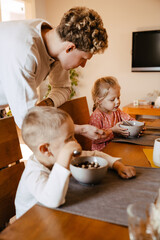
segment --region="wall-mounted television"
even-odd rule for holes
[[[132,71],[135,72],[152,72],[154,71],[159,72],[160,70],[160,30],[153,30],[151,31],[145,31],[133,32],[132,35]]]

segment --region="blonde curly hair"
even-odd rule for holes
[[[103,26],[103,23],[101,18],[97,12],[91,9],[84,7],[74,7],[67,11],[62,18],[60,23],[57,27],[57,32],[62,40],[65,41],[69,41],[75,44],[76,48],[80,50],[85,52],[89,52],[93,54],[100,53],[104,52],[104,51],[108,46],[108,36],[106,30]]]
[[[108,95],[110,87],[111,88],[116,88],[116,87],[120,88],[120,86],[116,78],[112,76],[106,76],[108,77],[103,77],[96,80],[93,86],[92,91],[92,98],[94,103],[93,107],[93,111],[98,107],[101,100],[102,100]]]

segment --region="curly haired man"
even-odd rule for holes
[[[57,107],[61,105],[70,98],[70,84],[68,70],[79,66],[84,67],[86,63],[94,54],[103,52],[108,46],[107,38],[107,33],[105,29],[101,18],[96,11],[83,7],[75,7],[66,12],[61,19],[60,23],[57,27],[53,27],[46,20],[38,19],[20,21],[0,22],[0,28],[1,35],[0,42],[0,70],[1,74],[0,79],[0,109],[2,109],[9,105],[16,122],[20,128],[25,115],[31,107],[35,106],[38,102],[38,97],[37,88],[44,79],[48,76],[52,88],[48,98],[38,104],[43,105],[49,105]],[[104,135],[103,131],[88,125],[75,125],[75,132],[87,136],[92,139],[100,138]]]

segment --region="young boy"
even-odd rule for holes
[[[23,121],[22,128],[22,136],[24,141],[33,152],[33,155],[28,159],[27,164],[21,178],[17,191],[15,200],[16,212],[16,217],[19,218],[34,205],[38,202],[48,207],[54,208],[64,204],[69,182],[70,172],[69,167],[73,154],[74,150],[82,151],[81,147],[74,138],[74,124],[70,116],[65,112],[63,110],[47,106],[40,107],[37,106],[30,109]],[[81,154],[90,156],[95,155],[105,158],[109,162],[109,166],[115,169],[122,178],[129,178],[135,176],[135,168],[125,166],[119,161],[119,158],[114,158],[101,152],[95,151],[85,151]]]

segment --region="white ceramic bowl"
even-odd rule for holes
[[[119,126],[126,129],[128,129],[129,133],[130,133],[129,138],[133,138],[138,136],[140,132],[143,128],[144,127],[144,123],[139,121],[125,121],[127,122],[132,126],[127,125],[127,123],[123,122],[124,123]]]
[[[71,162],[70,167],[71,173],[72,175],[79,183],[84,184],[90,185],[91,184],[96,184],[100,182],[104,177],[108,169],[108,161],[100,157],[92,156],[90,157],[80,157],[76,158]],[[75,166],[77,164],[83,163],[85,162],[88,161],[89,163],[94,162],[99,164],[100,166],[97,168],[83,168]]]

